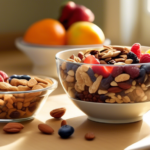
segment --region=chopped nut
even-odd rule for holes
[[[126,59],[125,62],[127,64],[132,64],[133,60],[131,59]]]
[[[112,86],[118,86],[117,82],[113,81],[109,84]]]

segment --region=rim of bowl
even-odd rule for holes
[[[57,88],[58,84],[58,82],[54,79],[50,77],[44,76],[31,75],[34,76],[41,77],[51,79],[53,82],[53,84],[45,88],[36,90],[22,91],[3,91],[5,92],[0,91],[0,94],[17,94],[30,93],[40,92],[48,90]]]
[[[75,51],[82,50],[80,51],[90,49],[97,49],[102,47],[86,47],[84,48],[77,48],[65,50],[59,51],[61,52],[56,53],[55,57],[56,61],[58,58],[58,60],[67,62],[75,64],[83,65],[87,64],[85,65],[99,66],[112,66],[110,67],[119,66],[129,66],[144,65],[149,65],[150,63],[142,63],[132,64],[118,65],[103,64],[96,64],[82,63],[68,61],[64,59],[59,58],[59,55],[62,53],[66,53],[70,51]],[[149,46],[140,46],[144,48],[145,47],[145,48],[149,48],[150,50],[150,47]],[[122,46],[120,45],[108,45],[111,46]],[[131,46],[123,46],[126,47],[131,48]]]
[[[17,44],[18,43],[24,46],[35,48],[40,47],[38,48],[43,48],[44,46],[45,49],[54,48],[55,49],[56,47],[56,49],[60,48],[64,48],[68,49],[69,48],[70,49],[75,47],[80,48],[82,48],[86,46],[86,47],[90,47],[95,46],[93,47],[104,45],[102,44],[106,45],[110,45],[106,43],[111,43],[111,40],[107,38],[106,38],[104,43],[100,44],[86,45],[50,45],[52,46],[48,45],[34,44],[28,43],[24,41],[23,42],[23,37],[18,37],[17,39],[16,37],[15,43]]]
[[[133,103],[100,103],[96,102],[84,101],[73,98],[69,97],[71,99],[75,101],[78,101],[82,103],[91,103],[95,105],[109,105],[113,106],[114,104],[114,106],[119,105],[133,105],[138,104],[145,103],[149,102],[150,104],[150,101],[146,101]]]

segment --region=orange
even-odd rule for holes
[[[49,45],[64,45],[65,43],[66,35],[66,31],[64,27],[59,21],[53,19],[47,18],[49,19],[44,19],[37,22],[36,22],[29,27],[25,33],[24,37],[23,38],[24,41],[30,43],[36,44]]]
[[[77,22],[71,25],[67,31],[66,35],[66,39],[67,45],[85,45],[98,44],[102,44],[105,40],[105,36],[103,32],[100,27],[99,27],[95,24],[90,22],[82,21],[81,22]]]

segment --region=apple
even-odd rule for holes
[[[76,6],[76,4],[72,1],[67,2],[65,5],[64,5],[62,9],[61,14],[58,20],[64,25],[65,25],[67,21],[71,16],[72,13]]]
[[[66,28],[64,29],[68,29],[73,23],[80,21],[84,21],[93,22],[95,18],[95,17],[92,11],[86,7],[82,5],[78,5],[71,1],[69,1],[62,9],[59,19],[59,20],[63,25]]]
[[[93,22],[95,18],[95,17],[91,10],[87,8],[86,7],[81,5],[77,5],[73,11],[70,19],[68,20],[67,27],[68,28],[74,23],[78,21],[84,21]]]

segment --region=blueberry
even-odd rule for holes
[[[20,79],[20,76],[15,74],[11,76],[10,76],[8,80],[10,83],[13,78]]]
[[[145,68],[141,68],[139,74],[138,78],[135,80],[140,84],[142,84],[143,83],[145,78],[146,72]]]
[[[70,137],[74,132],[74,128],[73,127],[68,125],[66,125],[62,126],[58,131],[58,135],[59,133],[60,137],[65,139]]]
[[[133,79],[128,79],[130,80],[124,81],[124,83],[128,83],[128,84],[132,85]]]
[[[23,79],[30,80],[32,78],[28,75],[19,75],[13,74],[15,75],[10,76],[8,80],[9,80],[10,83],[13,78],[19,79]]]
[[[96,76],[95,78],[94,73],[92,69],[90,67],[87,72],[90,77],[90,78],[94,83],[96,80]]]
[[[145,69],[147,74],[150,74],[150,65],[142,65],[141,68],[142,70],[144,68]]]
[[[21,74],[20,79],[24,79],[29,81],[31,78],[29,75],[22,75]]]
[[[113,81],[113,77],[111,75],[106,78],[102,79],[99,89],[106,90],[110,87],[110,83]]]

